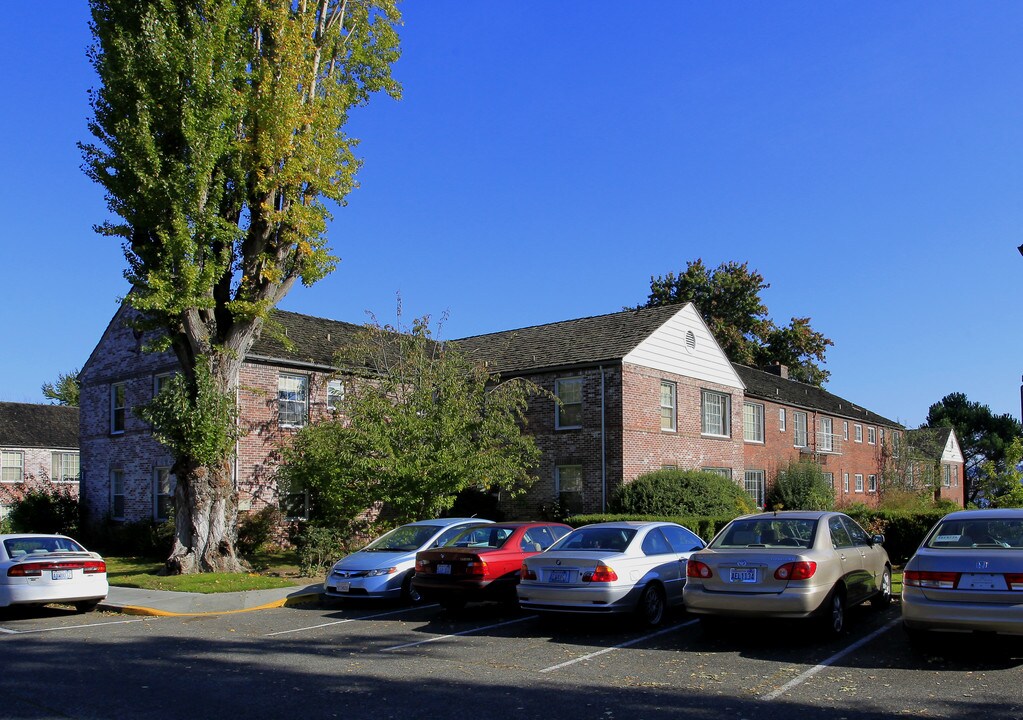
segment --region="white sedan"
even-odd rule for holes
[[[105,562],[99,554],[88,551],[73,539],[60,535],[18,534],[2,534],[0,538],[0,608],[16,605],[40,605],[54,602],[72,604],[80,612],[92,611],[108,594],[108,585]]]

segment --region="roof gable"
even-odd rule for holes
[[[0,402],[0,446],[16,448],[79,449],[79,408],[69,406]]]

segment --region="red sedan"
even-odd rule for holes
[[[437,602],[449,610],[460,610],[469,601],[491,600],[514,601],[523,559],[541,552],[572,530],[569,526],[558,523],[536,522],[511,522],[490,524],[467,529],[442,546],[417,553],[413,586],[425,600]]]

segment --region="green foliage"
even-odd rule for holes
[[[56,383],[44,383],[41,387],[42,394],[48,399],[60,405],[78,407],[80,398],[79,370],[77,368],[66,374],[59,373]]]
[[[470,488],[485,492],[496,489],[514,497],[536,480],[532,473],[540,456],[533,438],[522,431],[528,399],[541,389],[520,379],[503,383],[452,345],[434,342],[426,318],[415,321],[410,331],[376,325],[368,327],[363,341],[350,349],[340,366],[371,368],[372,374],[347,380],[339,417],[303,428],[284,452],[279,478],[282,487],[308,488],[313,501],[313,520],[318,523],[338,523],[355,517],[374,502],[384,502],[389,517],[400,523],[440,515],[451,508],[457,495]]]
[[[700,313],[724,351],[732,361],[754,367],[761,367],[779,363],[789,366],[790,378],[821,387],[831,374],[822,368],[827,348],[834,342],[810,328],[810,318],[792,318],[788,326],[778,326],[768,316],[768,309],[759,296],[761,291],[771,287],[758,272],[749,270],[747,263],[724,262],[715,270],[709,270],[700,259],[688,262],[685,271],[651,279],[651,290],[645,307],[692,302]]]
[[[729,522],[737,516],[733,514],[717,517],[694,515],[677,516],[663,515],[613,514],[588,514],[586,515],[577,515],[566,518],[562,521],[575,528],[594,523],[628,521],[651,522],[674,522],[687,528],[708,542]]]
[[[609,508],[612,512],[625,514],[685,516],[696,515],[734,517],[754,510],[754,504],[749,495],[733,481],[718,474],[695,470],[662,469],[641,475],[633,481],[618,488],[609,500]]]
[[[237,414],[234,396],[222,390],[213,380],[208,364],[200,361],[191,380],[183,374],[175,374],[148,404],[135,408],[140,417],[152,425],[154,436],[178,455],[191,457],[201,465],[213,465],[230,453],[238,437],[236,418]]]
[[[80,522],[79,501],[67,487],[56,485],[44,485],[30,488],[21,499],[14,503],[9,514],[10,527],[15,532],[61,534],[78,537]]]
[[[884,546],[892,562],[901,565],[908,561],[922,541],[926,534],[934,524],[950,510],[944,507],[927,510],[913,511],[874,509],[861,504],[854,507],[845,508],[844,512],[855,520],[871,534],[883,534],[885,538]],[[953,505],[952,510],[959,509]]]
[[[174,536],[174,525],[173,520],[161,522],[148,521],[118,522],[109,519],[104,522],[90,524],[83,534],[82,540],[90,549],[106,555],[125,556],[148,559],[155,562],[164,560],[170,552]]]
[[[276,528],[280,526],[283,520],[283,515],[278,507],[267,505],[257,512],[246,515],[239,524],[236,541],[236,546],[240,554],[247,556],[264,550],[273,541]]]
[[[303,576],[313,576],[320,573],[331,566],[336,560],[350,552],[351,548],[348,536],[342,531],[328,527],[323,527],[307,524],[298,529],[293,535],[291,539],[297,551],[299,562],[299,570]]]
[[[765,509],[778,510],[831,510],[834,506],[834,492],[820,465],[807,461],[800,461],[791,464],[779,473],[774,482],[768,489],[765,501]]]
[[[989,461],[983,465],[978,481],[986,501],[993,507],[1009,507],[1018,508],[1023,507],[1023,471],[1020,466],[1023,461],[1023,441],[1017,437],[1012,440],[1004,452],[1004,461],[1001,468],[993,461]]]

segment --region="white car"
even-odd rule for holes
[[[73,539],[60,535],[22,534],[2,534],[0,538],[0,608],[16,605],[40,605],[54,602],[72,604],[80,612],[92,611],[108,594],[107,565],[100,555],[88,551]]]
[[[447,518],[421,521],[401,526],[374,540],[362,550],[347,556],[336,562],[324,581],[323,592],[326,598],[355,598],[402,599],[414,602],[419,600],[418,594],[412,586],[417,552],[441,545],[468,527],[493,522],[477,518]]]
[[[666,522],[610,522],[584,526],[563,537],[546,551],[524,560],[517,590],[520,607],[541,614],[566,613],[599,615],[634,613],[646,624],[657,625],[662,621],[667,607],[681,605],[686,577],[686,563],[691,553],[704,547],[705,543],[696,535],[680,525]]]

